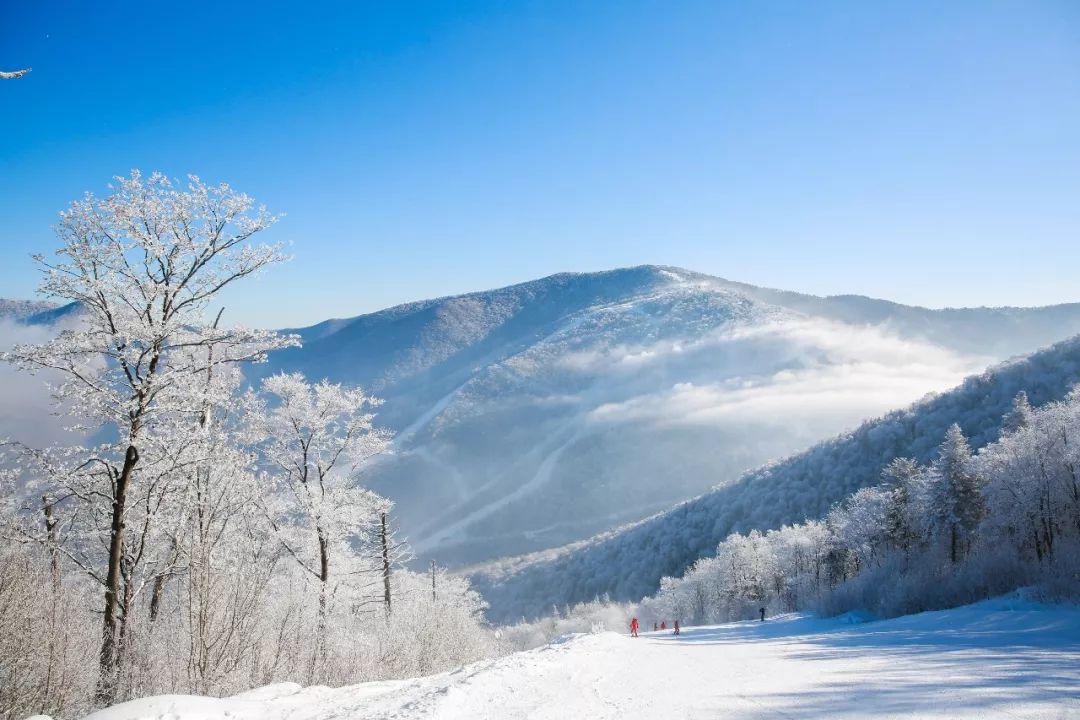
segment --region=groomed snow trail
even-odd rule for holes
[[[798,718],[1026,718],[1041,720],[1080,717],[1080,608],[1047,607],[999,599],[959,609],[859,624],[848,618],[821,620],[805,616],[786,616],[766,621],[684,629],[683,635],[644,633],[636,639],[611,632],[573,637],[562,642],[427,678],[337,688],[302,688],[289,684],[267,687],[227,699],[169,696],[133,701],[93,715],[87,720],[421,720],[532,719],[536,720]]]

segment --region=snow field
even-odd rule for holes
[[[681,638],[668,633],[644,633],[637,639],[613,632],[572,636],[560,642],[431,677],[337,688],[276,685],[224,699],[165,696],[132,701],[89,716],[86,720],[402,720],[531,719],[535,720],[801,718],[1024,718],[1040,720],[1080,717],[1080,608],[1040,606],[1020,601],[997,600],[957,609],[864,623],[851,616],[823,620],[801,614],[707,627],[684,628]]]

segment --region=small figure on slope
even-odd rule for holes
[[[680,635],[680,624],[677,618],[674,622],[674,633],[672,633],[676,636]]]
[[[632,637],[638,637],[639,622],[637,618],[633,617],[630,623],[630,629]]]
[[[760,607],[760,620],[762,623],[765,619],[765,616],[766,610],[764,607]]]
[[[666,621],[661,621],[660,626],[660,630],[666,630],[667,628],[667,626]]]

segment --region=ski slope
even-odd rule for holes
[[[825,620],[799,615],[685,630],[678,639],[668,633],[644,633],[636,639],[612,632],[576,636],[533,650],[478,663],[451,673],[404,681],[370,683],[338,689],[275,685],[226,699],[165,696],[134,701],[92,715],[86,720],[329,720],[333,719],[454,720],[489,718],[552,720],[617,719],[854,718],[1027,718],[1039,720],[1080,717],[1080,608],[1040,606],[1015,600],[997,600],[957,609],[860,624],[852,616]],[[651,628],[653,618],[641,618]]]

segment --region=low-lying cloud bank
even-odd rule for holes
[[[17,440],[31,446],[42,447],[53,444],[68,444],[79,441],[79,436],[63,429],[72,423],[70,418],[58,415],[48,384],[49,374],[40,372],[35,374],[20,370],[10,363],[0,361],[0,441]],[[7,319],[0,319],[0,351],[6,351],[19,344],[44,343],[62,328],[56,326],[26,325]]]
[[[584,363],[582,357],[573,358],[573,363],[602,375],[636,374],[651,376],[649,365],[663,364],[674,381],[660,389],[646,387],[622,401],[604,403],[589,413],[594,422],[651,422],[680,425],[744,422],[769,425],[848,424],[908,404],[931,392],[943,391],[990,364],[991,358],[961,355],[926,342],[903,339],[880,327],[848,325],[818,320],[780,322],[716,333],[693,343],[662,343],[649,347],[613,349]]]

